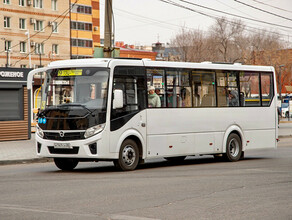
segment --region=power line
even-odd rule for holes
[[[200,14],[216,20],[217,19],[221,17],[218,16],[210,15],[206,13],[201,12],[188,7],[182,5],[174,2],[170,0],[158,0],[161,1],[165,3],[169,4],[182,8],[189,10],[193,12],[198,13]],[[288,35],[280,34],[276,32],[270,31],[263,29],[253,27],[245,25],[246,27],[250,27],[249,28],[263,31],[264,30],[271,33],[288,37],[291,35]],[[227,22],[231,23],[235,23],[236,22],[227,20]]]
[[[286,26],[273,23],[268,22],[255,19],[242,16],[230,13],[215,9],[204,6],[194,3],[184,0],[179,0],[179,1],[193,5],[199,7],[210,10],[221,13],[236,17],[244,19],[253,21],[261,23],[268,24],[274,26],[290,29],[292,29],[292,27],[290,27]]]
[[[188,7],[182,5],[174,2],[170,0],[158,0],[165,3],[173,5],[181,8],[189,10],[193,12],[198,13],[200,14],[216,20],[217,19],[221,17],[217,16],[210,15],[206,13],[201,12]],[[288,37],[289,39],[290,35],[279,34],[279,33],[273,31],[269,31],[265,29],[262,29],[246,25],[244,26],[248,28],[253,30],[249,30],[246,31],[254,32],[255,31],[251,31],[254,30],[259,31],[263,31],[278,35],[279,36]],[[236,22],[226,19],[227,22],[230,23],[235,24]],[[285,41],[285,40],[283,38],[283,41]],[[286,41],[287,43],[288,42],[290,41]]]
[[[256,18],[252,16],[239,10],[236,8],[230,6],[222,2],[223,1],[215,0],[218,2],[232,9],[244,14],[254,18]],[[268,32],[279,35],[279,36],[281,35],[286,37],[290,37],[290,35],[284,34],[280,34],[277,32],[265,30]],[[279,30],[284,31],[286,32],[287,31],[281,28],[279,28]],[[255,27],[251,27],[252,29],[256,29]],[[246,27],[250,27],[251,26],[245,25]],[[252,23],[251,23],[249,24],[254,24]],[[246,22],[248,23],[247,20]],[[262,30],[261,28],[260,30]]]
[[[54,22],[62,16],[64,16],[64,17],[68,14],[68,10],[71,10],[69,9],[71,8],[65,10],[65,11],[52,21],[53,22]],[[49,26],[50,25],[46,25],[43,29],[38,31],[34,34],[29,37],[31,38],[42,32],[43,30]],[[17,43],[17,44],[10,47],[10,49],[11,49],[21,44],[19,43]],[[0,53],[2,53],[6,51],[4,50],[2,51],[0,51]],[[26,41],[29,39],[27,38],[24,40]],[[79,0],[75,1],[77,2]],[[67,13],[66,14],[66,15],[63,14]],[[75,2],[74,4],[76,4]]]
[[[251,0],[260,4],[262,4],[273,8],[284,11],[291,13],[292,13],[292,11],[284,9],[274,6],[270,5],[260,1],[256,0]]]
[[[72,8],[78,1],[79,0],[76,0],[72,5],[59,16],[54,21],[61,17],[66,11],[66,13],[63,17],[61,21],[55,26],[55,28],[59,27],[59,25],[63,22],[66,17],[70,12]],[[33,50],[24,57],[23,57],[15,62],[13,66],[14,66],[19,62],[22,60],[26,59],[29,55],[29,54],[33,54],[31,53],[35,52],[36,48],[36,46]],[[44,40],[39,44],[42,44],[51,38],[51,37],[53,33],[53,29],[52,28],[50,35]],[[34,37],[37,33],[33,35]],[[48,27],[48,26],[49,25],[45,26]],[[28,46],[30,46],[29,44]]]
[[[237,0],[233,0],[236,2],[244,5],[248,7],[250,7],[257,10],[270,14],[275,16],[278,17],[288,20],[292,21],[292,19],[279,15],[268,11],[262,9],[251,5],[245,3]]]

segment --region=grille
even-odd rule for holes
[[[53,154],[78,154],[79,150],[79,147],[73,147],[73,149],[57,149],[52,146],[49,146],[48,148],[50,153]]]
[[[63,141],[67,141],[76,140],[85,139],[84,134],[86,132],[67,132],[69,133],[64,132],[64,136],[62,138],[59,133],[55,132],[44,132],[44,139],[53,140]]]

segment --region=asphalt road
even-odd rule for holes
[[[277,219],[292,219],[292,139],[282,138],[277,150],[269,150],[251,151],[246,154],[246,159],[235,163],[225,162],[217,162],[211,157],[190,157],[181,164],[172,165],[162,160],[156,160],[150,161],[133,172],[117,172],[111,163],[106,162],[81,164],[72,172],[59,171],[52,163],[41,163],[0,166],[0,219],[86,219],[108,219],[136,220],[159,219]]]

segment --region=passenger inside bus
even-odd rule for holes
[[[237,91],[233,90],[230,90],[228,94],[228,100],[229,106],[239,106],[239,102],[238,95]]]
[[[161,107],[161,103],[160,98],[155,92],[155,88],[154,86],[150,86],[148,89],[148,107],[152,108],[155,107]]]
[[[164,96],[164,94],[161,94],[161,90],[158,88],[156,88],[155,91],[155,93],[159,96],[161,104],[161,107],[165,107]]]

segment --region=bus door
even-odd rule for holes
[[[146,111],[142,111],[146,109],[146,92],[145,72],[144,67],[130,66],[116,66],[114,70],[113,87],[113,94],[115,90],[122,90],[123,94],[123,107],[116,109],[111,108],[111,116],[110,129],[112,133],[110,140],[111,152],[116,152],[116,147],[120,138],[129,134],[133,135],[138,134],[143,140],[146,144]]]

